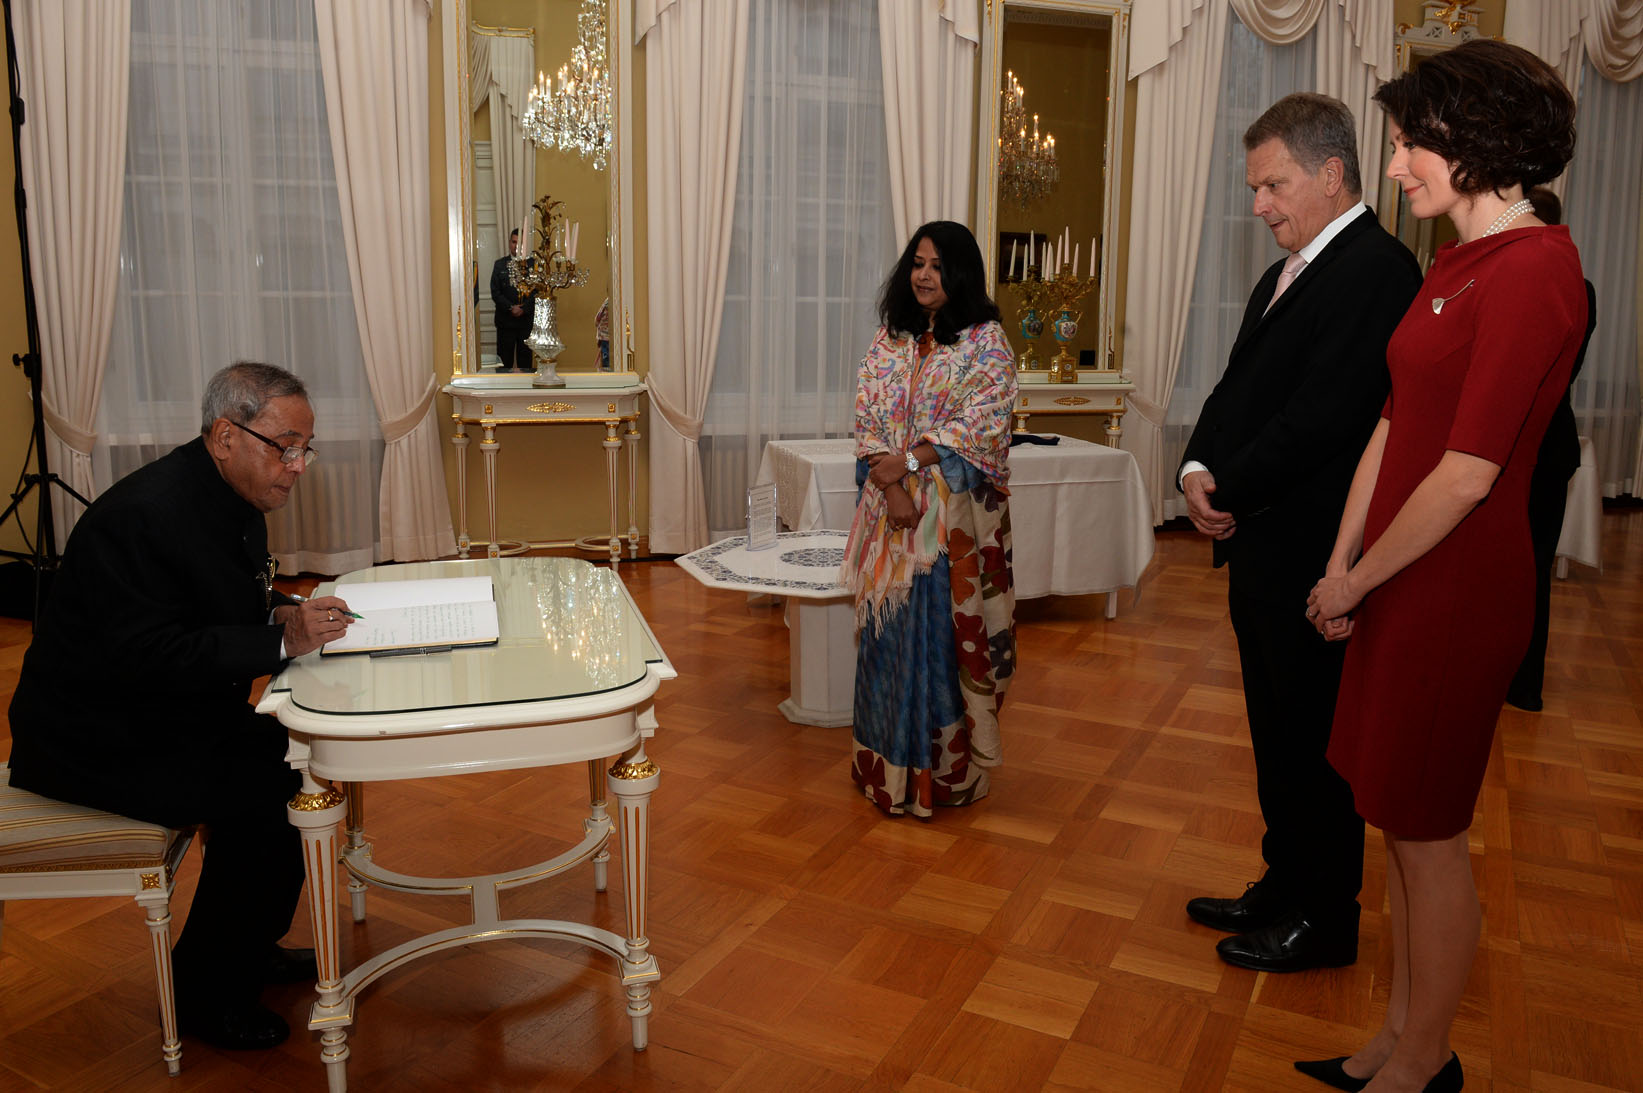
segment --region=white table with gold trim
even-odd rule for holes
[[[531,387],[529,374],[461,376],[444,386],[441,391],[452,398],[453,442],[457,455],[459,556],[467,558],[472,544],[468,534],[466,456],[470,440],[465,428],[475,424],[482,432],[480,447],[484,463],[489,539],[485,546],[488,557],[520,553],[536,544],[511,539],[506,547],[498,540],[497,459],[501,446],[497,428],[508,425],[603,424],[610,525],[608,549],[612,563],[620,559],[622,538],[618,526],[618,452],[627,444],[628,543],[631,557],[638,557],[637,503],[637,456],[639,397],[648,391],[642,380],[612,386],[599,374],[566,373],[568,387]],[[583,549],[598,550],[606,546],[595,537],[576,541]]]
[[[1018,392],[1014,410],[1014,432],[1026,432],[1028,419],[1034,416],[1106,416],[1105,444],[1117,448],[1122,435],[1122,418],[1128,408],[1124,397],[1136,387],[1118,372],[1081,371],[1077,383],[1054,383],[1049,381],[1047,371],[1018,372]]]
[[[647,1046],[651,986],[661,975],[646,932],[649,801],[660,773],[643,748],[657,726],[653,703],[661,683],[677,675],[615,571],[581,559],[534,557],[385,566],[348,575],[345,582],[490,575],[495,582],[500,638],[496,645],[406,656],[299,656],[269,683],[257,709],[279,719],[289,733],[288,762],[303,774],[303,786],[287,811],[302,836],[320,978],[308,1028],[318,1030],[331,1093],[346,1087],[347,1036],[359,992],[405,963],[444,949],[497,939],[544,938],[573,942],[604,953],[617,961],[636,1051]],[[382,867],[364,836],[364,783],[585,762],[588,776],[589,810],[578,845],[546,861],[493,875],[430,879]],[[353,921],[364,922],[369,885],[410,894],[464,896],[471,902],[471,922],[399,944],[345,971],[339,953],[337,866],[348,874]],[[618,829],[627,936],[580,922],[501,918],[498,895],[590,864],[594,890],[605,892],[612,828]],[[607,813],[607,792],[617,799],[620,824]],[[338,824],[346,822],[346,841],[338,857]]]

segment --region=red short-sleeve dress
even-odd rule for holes
[[[1585,329],[1587,306],[1579,258],[1565,227],[1529,227],[1441,248],[1417,297],[1388,344],[1392,388],[1385,415],[1391,423],[1364,529],[1365,551],[1385,530],[1409,496],[1449,449],[1479,456],[1503,468],[1489,495],[1443,540],[1367,596],[1354,615],[1327,758],[1352,786],[1357,809],[1366,821],[1396,836],[1414,839],[1446,839],[1469,828],[1507,687],[1528,643],[1533,615],[1533,556],[1527,520],[1528,485],[1543,433],[1567,383]]]

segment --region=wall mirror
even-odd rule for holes
[[[587,281],[556,292],[559,336],[566,346],[556,361],[560,374],[631,369],[632,325],[631,32],[631,0],[447,0],[444,10],[446,141],[453,336],[452,379],[489,375],[497,385],[530,385],[530,374],[497,375],[491,279],[496,261],[506,253],[510,231],[527,221],[528,206],[546,194],[559,203],[566,222],[578,225],[577,264]],[[609,71],[612,139],[601,166],[579,152],[529,141],[520,125],[539,74],[552,81],[603,12],[600,38]],[[608,330],[608,355],[601,359],[599,329]]]
[[[1409,71],[1426,59],[1480,35],[1477,25],[1478,10],[1474,4],[1424,0],[1422,25],[1402,23],[1397,26],[1395,34],[1397,68],[1400,73]],[[1424,221],[1413,216],[1407,199],[1398,184],[1382,175],[1379,206],[1384,225],[1412,251],[1423,270],[1428,267],[1437,247],[1455,236],[1453,226],[1446,216]],[[1386,144],[1390,148],[1390,129],[1388,121],[1383,128]]]
[[[1118,169],[1121,163],[1129,0],[989,0],[983,32],[978,140],[977,230],[992,287],[1022,370],[1050,372],[1054,361],[1061,360],[1058,378],[1075,378],[1072,370],[1111,372],[1115,291],[1112,270]],[[1046,243],[1054,249],[1053,269],[1045,269]]]

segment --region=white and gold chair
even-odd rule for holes
[[[143,907],[151,938],[163,1035],[161,1052],[171,1075],[180,1073],[180,1051],[172,972],[169,904],[175,872],[192,839],[193,830],[177,831],[85,807],[63,803],[9,786],[9,767],[0,762],[0,922],[6,900],[131,896]]]

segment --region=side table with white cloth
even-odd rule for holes
[[[661,683],[677,676],[614,570],[576,559],[533,557],[384,566],[347,575],[347,583],[489,575],[494,583],[500,637],[495,645],[400,656],[307,654],[294,660],[268,684],[257,709],[279,719],[289,733],[288,762],[303,775],[302,789],[289,806],[290,821],[301,831],[320,976],[308,1028],[320,1031],[321,1055],[333,1093],[346,1088],[347,1033],[359,994],[375,980],[408,962],[448,948],[497,939],[548,938],[581,944],[616,959],[626,994],[635,1050],[647,1046],[651,984],[661,976],[646,933],[649,800],[660,774],[643,747],[657,726],[653,703]],[[576,846],[544,862],[487,876],[427,878],[383,868],[364,836],[363,783],[572,764],[587,766],[589,810]],[[381,952],[346,972],[339,961],[337,826],[346,820],[346,843],[341,852],[354,922],[363,922],[368,884],[410,894],[460,896],[470,901],[471,924],[436,931]],[[627,936],[582,923],[540,919],[503,919],[499,911],[499,893],[591,865],[593,888],[605,891],[613,828],[619,835]],[[620,822],[608,814],[607,793],[616,798]]]
[[[757,550],[747,550],[745,535],[729,538],[679,557],[677,563],[703,584],[714,587],[789,597],[790,697],[778,707],[790,722],[831,727],[852,724],[855,660],[853,599],[838,579],[848,532],[837,530],[779,533],[775,546]]]
[[[1154,544],[1150,500],[1133,456],[1123,450],[1061,436],[1055,444],[1016,444],[1009,453],[1012,566],[1017,599],[1108,593],[1106,616],[1116,617],[1117,589],[1135,586],[1153,556]],[[785,525],[798,531],[850,527],[856,504],[854,441],[841,439],[773,441],[767,444],[755,481],[777,483],[779,516]]]

